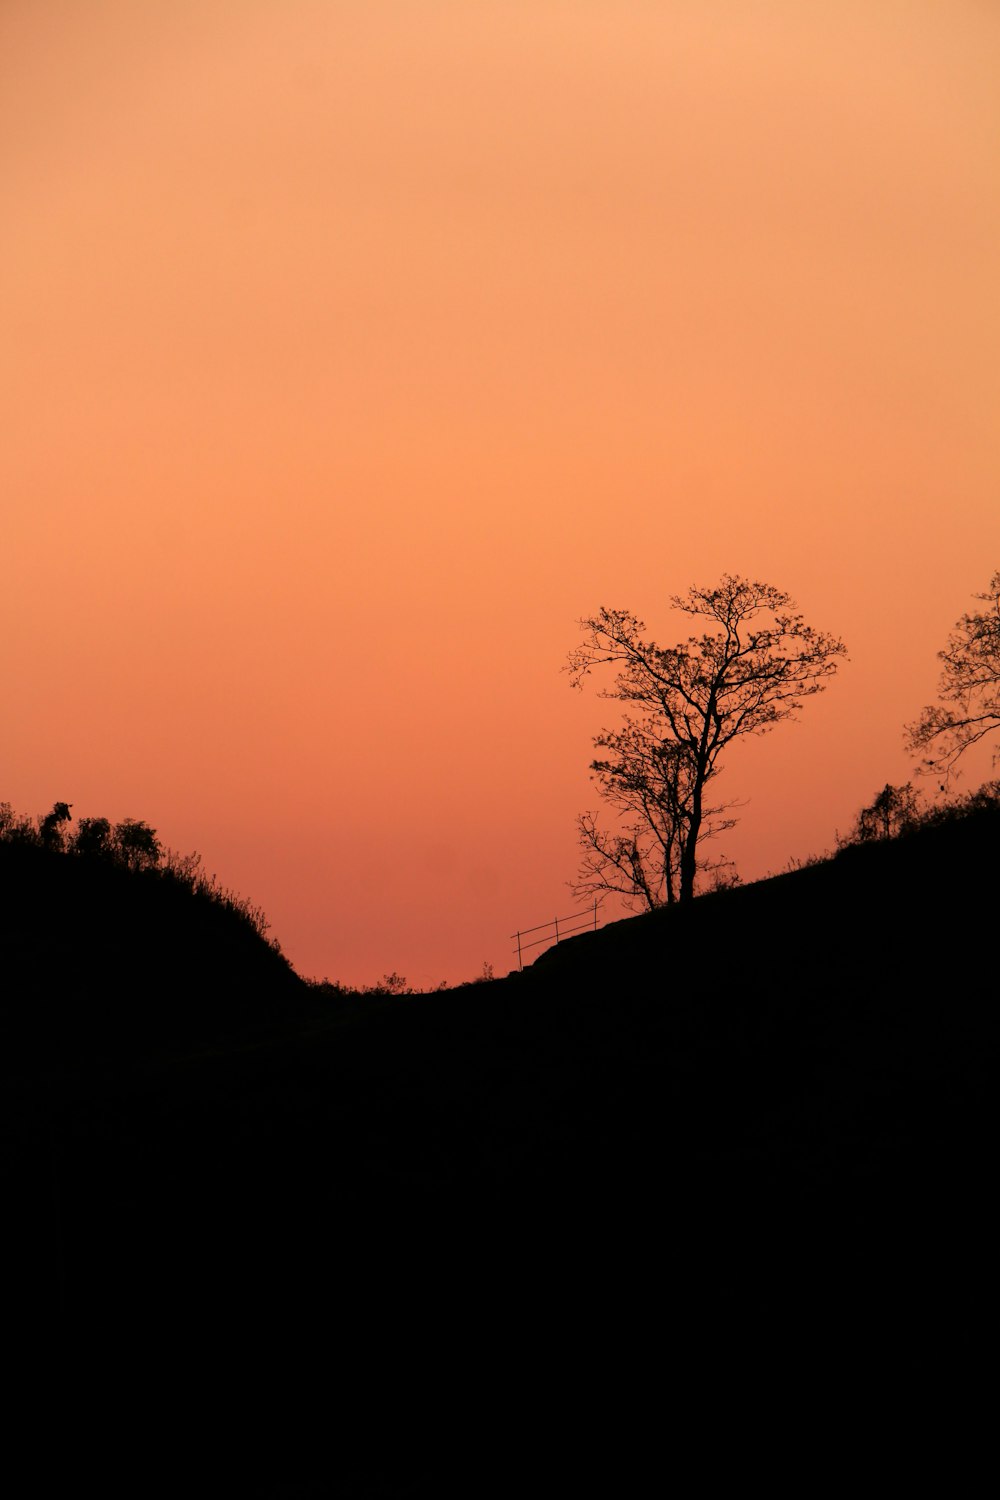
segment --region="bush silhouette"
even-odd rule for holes
[[[898,786],[887,783],[868,806],[862,808],[851,831],[842,842],[846,844],[855,843],[866,843],[876,839],[889,839],[904,831],[919,819],[919,796],[910,783]]]
[[[91,858],[98,857],[112,857],[113,847],[111,841],[111,825],[108,819],[103,817],[93,817],[80,820],[75,834],[70,841],[69,847],[72,853]]]
[[[43,847],[54,849],[62,849],[64,845],[63,825],[71,820],[71,805],[64,802],[56,802],[50,813],[40,820],[39,827],[39,838]]]

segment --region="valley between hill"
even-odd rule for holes
[[[11,1215],[19,1305],[39,1325],[123,1334],[137,1318],[152,1338],[177,1325],[250,1330],[261,1340],[308,1328],[328,1329],[342,1377],[363,1381],[391,1348],[395,1373],[429,1346],[501,1349],[511,1328],[584,1320],[596,1339],[609,1318],[689,1334],[759,1306],[905,1306],[919,1294],[927,1316],[929,1268],[965,1267],[950,1295],[973,1283],[993,1205],[996,1059],[996,864],[1000,815],[995,806],[748,886],[588,932],[549,950],[521,975],[420,996],[330,996],[300,980],[260,935],[156,882],[111,871],[93,879],[67,857],[0,848],[4,1053],[3,1193]]]

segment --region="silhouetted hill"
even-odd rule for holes
[[[613,925],[546,952],[524,979],[530,993],[548,996],[596,1029],[591,1061],[615,1121],[612,1136],[656,1141],[683,1173],[715,1172],[731,1192],[754,1195],[769,1189],[814,1208],[833,1197],[882,1213],[894,1196],[961,1192],[986,1166],[987,1102],[994,1088],[996,888],[994,870],[1000,838],[1000,810],[993,806],[883,842],[847,847],[832,859],[749,886]]]
[[[995,806],[885,842],[847,849],[824,863],[572,938],[508,980],[395,999],[342,1001],[323,1012],[273,951],[208,913],[174,907],[171,891],[111,878],[83,894],[73,862],[2,864],[7,1014],[43,1011],[74,1041],[8,1061],[3,1190],[23,1253],[21,1295],[62,1324],[106,1336],[139,1320],[149,1341],[180,1327],[234,1349],[283,1347],[280,1369],[320,1357],[339,1436],[385,1413],[374,1450],[393,1470],[383,1488],[340,1447],[327,1460],[361,1493],[424,1493],[402,1479],[486,1423],[478,1463],[526,1462],[528,1415],[504,1418],[512,1389],[552,1426],[553,1379],[589,1412],[596,1380],[603,1393],[575,1452],[556,1441],[553,1476],[626,1476],[630,1450],[601,1448],[600,1432],[620,1388],[636,1413],[653,1399],[651,1360],[667,1361],[681,1386],[718,1378],[718,1353],[746,1340],[758,1360],[788,1325],[802,1323],[815,1348],[834,1348],[837,1328],[895,1330],[898,1347],[977,1318],[988,1269],[994,1172],[996,863],[1000,817]],[[100,1030],[127,1005],[156,1016],[171,1044],[112,1055],[77,1043],[95,1016]],[[421,1398],[423,1447],[407,1449],[395,1424]],[[269,1009],[279,1022],[241,1031],[234,1018]]]
[[[0,1020],[8,1047],[26,1047],[53,1060],[95,1051],[129,1052],[137,1047],[164,1049],[202,1045],[218,1037],[310,1006],[308,992],[289,964],[235,905],[192,887],[164,868],[130,870],[110,860],[72,855],[26,843],[0,841],[0,958],[3,980]]]

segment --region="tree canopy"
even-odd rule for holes
[[[726,574],[715,588],[690,588],[686,594],[670,596],[670,605],[704,627],[670,648],[644,638],[645,623],[629,611],[605,609],[579,622],[586,640],[568,655],[571,684],[579,687],[596,667],[617,667],[615,682],[600,695],[627,705],[623,729],[602,731],[594,745],[610,754],[591,763],[600,792],[627,822],[624,837],[604,834],[591,813],[578,821],[585,855],[578,891],[602,888],[638,898],[650,906],[694,895],[699,843],[736,821],[725,816],[732,804],[709,806],[705,792],[720,769],[720,756],[737,737],[767,733],[779,722],[796,716],[806,699],[823,690],[847,651],[840,639],[807,625],[788,594],[766,584]]]
[[[921,774],[943,775],[946,780],[955,771],[958,761],[970,748],[1000,728],[1000,571],[994,572],[987,590],[974,596],[986,607],[962,615],[948,637],[946,646],[937,654],[944,665],[938,688],[939,703],[925,707],[917,720],[906,726],[906,743],[910,753],[922,756]],[[1000,749],[992,759],[1000,760]]]

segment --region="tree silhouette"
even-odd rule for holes
[[[106,857],[111,855],[111,824],[106,817],[89,817],[80,819],[75,833],[71,838],[69,846],[71,852],[88,857]]]
[[[706,791],[720,769],[720,757],[734,738],[768,732],[779,722],[796,716],[805,699],[823,690],[847,650],[839,639],[805,624],[788,595],[772,586],[726,574],[715,588],[693,588],[670,599],[672,607],[709,627],[670,648],[642,639],[645,623],[627,611],[605,609],[579,622],[587,640],[568,655],[571,685],[579,687],[594,668],[610,663],[619,668],[613,685],[600,695],[630,705],[621,731],[602,730],[594,745],[612,754],[591,764],[602,796],[631,821],[621,839],[602,834],[590,813],[579,824],[585,855],[578,890],[593,889],[603,877],[604,889],[618,890],[649,905],[663,904],[649,874],[655,868],[662,899],[690,900],[694,893],[701,842],[736,821],[723,816],[733,803],[709,807]]]
[[[72,819],[71,804],[61,801],[57,801],[50,812],[39,820],[39,840],[43,847],[53,850],[61,850],[64,846],[63,825]]]
[[[850,843],[864,843],[894,837],[919,819],[918,795],[911,784],[895,785],[887,783],[876,796],[871,804],[861,810],[851,833],[844,842]]]
[[[906,726],[906,743],[910,753],[923,755],[921,774],[943,775],[946,782],[963,754],[986,736],[1000,728],[1000,571],[993,574],[987,591],[974,595],[987,607],[961,616],[949,636],[945,648],[937,654],[944,665],[937,692],[942,703],[925,707],[917,720]],[[994,755],[994,764],[1000,757],[1000,749]]]
[[[619,812],[624,831],[611,834],[599,826],[596,814],[588,810],[576,820],[583,856],[577,881],[572,883],[573,892],[579,897],[612,893],[622,896],[627,907],[639,906],[650,910],[678,900],[683,860],[691,824],[687,815],[692,793],[689,759],[675,742],[657,741],[630,721],[620,732],[602,731],[593,743],[606,754],[590,764],[601,796]],[[737,819],[723,816],[733,804],[703,808],[701,841],[733,827]],[[701,861],[701,871],[712,867]]]
[[[134,870],[151,868],[159,863],[163,850],[154,830],[145,821],[128,818],[116,824],[112,832],[111,841],[116,859],[128,869]]]

